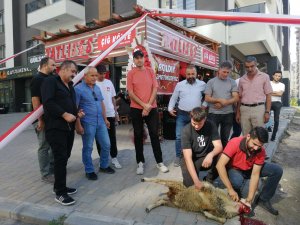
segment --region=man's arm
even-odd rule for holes
[[[221,140],[215,140],[213,141],[212,142],[212,143],[214,147],[213,151],[212,151],[206,155],[205,159],[203,161],[202,166],[206,168],[210,167],[212,163],[214,157],[218,155],[222,152],[223,148],[222,145]]]
[[[271,94],[267,94],[266,97],[266,103],[264,117],[264,123],[267,123],[268,122],[270,117],[271,103],[271,95],[273,94],[269,93]]]
[[[169,101],[168,107],[168,111],[172,116],[176,116],[176,111],[174,109],[179,96],[179,88],[178,84],[180,83],[177,83],[175,87],[174,91]]]
[[[281,97],[284,92],[285,91],[274,91],[274,93],[273,91],[271,95],[274,96]]]
[[[260,172],[262,167],[263,166],[254,164],[252,171],[250,180],[248,196],[247,195],[246,202],[249,202],[247,203],[251,204],[254,198],[258,185],[260,176]]]
[[[202,183],[199,179],[197,174],[195,168],[192,158],[192,149],[183,149],[183,154],[186,165],[189,173],[194,183],[195,187],[195,188],[200,190],[202,187]]]
[[[108,128],[110,128],[110,123],[107,119],[106,114],[106,110],[105,105],[102,99],[101,103],[102,111],[102,115],[104,120],[107,127]]]
[[[226,169],[226,165],[229,163],[230,159],[227,155],[223,154],[222,154],[218,161],[218,162],[216,166],[219,176],[223,183],[227,189],[228,193],[230,196],[234,201],[238,201],[239,199],[238,195],[233,188],[231,183],[228,177],[227,171]]]

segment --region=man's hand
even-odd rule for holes
[[[199,180],[198,181],[194,183],[194,185],[197,190],[201,190],[201,189],[203,186],[202,182]]]
[[[244,204],[250,208],[251,211],[252,209],[251,207],[252,201],[248,201],[247,199],[241,198],[240,202]]]
[[[225,99],[221,99],[223,98],[219,99],[218,100],[218,101],[223,107],[227,105],[228,105],[228,101]]]
[[[118,121],[119,123],[120,119],[118,114],[115,114],[115,121]]]
[[[110,123],[105,117],[105,124],[108,129],[110,128]]]
[[[85,116],[85,114],[83,110],[84,109],[80,109],[77,114],[78,117],[81,118]]]
[[[72,114],[65,112],[62,116],[64,119],[65,120],[69,123],[74,122],[76,119],[76,117]]]
[[[215,103],[214,106],[215,109],[220,109],[224,106],[220,103]]]
[[[43,120],[38,120],[37,128],[36,126],[37,131],[42,131],[44,128],[45,124]]]
[[[236,112],[236,121],[239,125],[241,121],[240,116],[240,112]]]
[[[202,167],[207,168],[211,166],[213,159],[213,155],[214,154],[211,153],[207,154],[207,155],[203,161],[202,166]]]
[[[265,113],[264,116],[264,123],[267,123],[268,122],[270,118],[270,114],[269,113]]]
[[[230,189],[229,191],[228,189],[228,193],[232,200],[235,201],[239,201],[239,197],[237,193],[237,192],[234,191],[234,189]]]
[[[144,108],[142,112],[142,117],[148,116],[149,115],[149,111],[145,110]]]
[[[174,110],[169,111],[169,114],[172,116],[176,117],[176,110],[172,109]]]
[[[149,112],[151,111],[152,107],[152,105],[148,103],[146,103],[145,105],[144,103],[143,109]]]
[[[84,134],[84,129],[80,123],[78,124],[77,122],[75,128],[77,134],[82,135]]]

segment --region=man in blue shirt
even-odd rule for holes
[[[95,173],[91,156],[93,148],[93,144],[95,137],[102,147],[101,152],[100,163],[99,167],[99,172],[107,173],[111,174],[115,172],[109,165],[110,142],[108,133],[107,128],[109,128],[110,124],[106,117],[106,113],[102,95],[99,87],[95,85],[97,78],[97,71],[95,67],[88,66],[85,70],[85,74],[84,79],[80,84],[75,87],[76,97],[76,103],[79,109],[81,109],[85,112],[85,116],[81,120],[77,119],[76,124],[76,130],[78,134],[82,135],[83,148],[82,151],[82,160],[85,168],[86,176],[89,180],[97,180],[97,176]]]

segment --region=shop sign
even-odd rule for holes
[[[190,42],[184,39],[179,36],[175,36],[172,34],[166,31],[163,31],[162,33],[161,31],[162,39],[161,45],[163,49],[172,53],[180,56],[190,58],[188,59],[192,61],[195,58],[197,50],[197,44]]]
[[[123,30],[123,31],[113,33],[105,35],[99,36],[98,39],[98,50],[103,51],[108,48],[111,44],[117,41],[127,30]],[[129,45],[131,44],[136,35],[135,28],[131,33],[126,36],[120,44],[118,44],[116,48],[125,47],[123,46]]]
[[[32,75],[32,70],[30,68],[26,67],[17,67],[9,69],[0,71],[0,79],[11,79],[25,77],[31,77]]]
[[[178,61],[155,55],[155,59],[157,63],[156,73],[156,77],[158,84],[158,94],[172,94],[175,88],[175,87],[179,80],[179,61]]]
[[[218,57],[216,53],[205,48],[203,48],[202,51],[202,55],[203,63],[211,66],[216,67],[217,65],[217,61]]]
[[[37,55],[29,57],[28,58],[28,64],[35,64],[40,63],[41,59],[45,57],[45,55],[41,54],[43,55]]]

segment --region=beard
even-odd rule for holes
[[[191,84],[195,83],[196,79],[195,77],[190,77],[192,78],[187,78],[187,82],[190,84]]]

